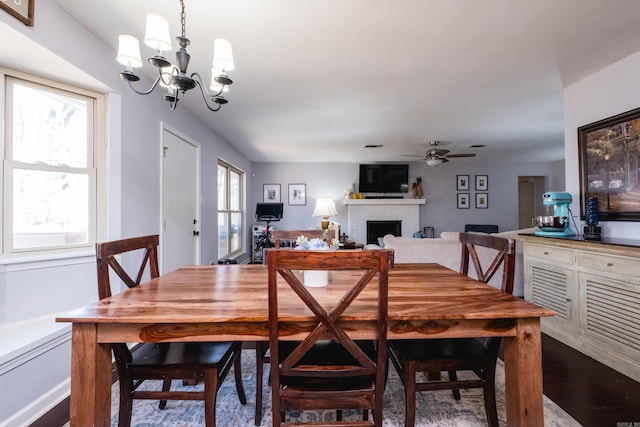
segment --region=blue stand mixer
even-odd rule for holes
[[[541,229],[536,231],[533,234],[539,236],[558,237],[569,237],[577,235],[570,227],[570,211],[569,207],[572,201],[572,197],[570,193],[566,192],[547,192],[543,194],[543,203],[549,211],[553,205],[553,216],[540,216],[536,217],[536,226]]]

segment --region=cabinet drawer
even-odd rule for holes
[[[526,245],[526,252],[527,256],[535,257],[540,259],[544,259],[552,262],[566,264],[574,264],[575,260],[575,251],[569,249],[535,245]]]
[[[603,272],[620,274],[625,276],[640,277],[640,259],[636,258],[619,257],[614,255],[592,253],[586,252],[580,252],[578,256],[578,264],[580,267]]]

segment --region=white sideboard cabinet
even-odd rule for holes
[[[540,237],[531,235],[522,235],[524,263],[525,299],[555,311],[556,316],[541,319],[542,332],[584,353],[606,365],[640,382],[640,241],[608,239],[601,241],[591,241]]]

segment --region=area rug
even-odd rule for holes
[[[456,402],[450,391],[439,391],[418,393],[417,400],[416,426],[457,427],[487,426],[481,389],[461,390],[462,399]],[[255,385],[255,351],[245,349],[242,354],[242,376],[247,399],[246,405],[240,405],[236,392],[233,372],[229,373],[218,394],[216,419],[218,427],[254,427]],[[165,426],[182,427],[204,426],[204,402],[192,401],[168,401],[166,409],[160,410],[156,401],[135,401],[131,426],[136,427]],[[384,420],[383,425],[387,427],[404,426],[404,394],[403,387],[393,367],[390,367],[387,387],[385,391]],[[544,427],[562,427],[581,426],[576,421],[548,398],[544,396]],[[502,361],[498,360],[496,380],[498,414],[501,426],[506,426],[504,383],[504,367]],[[287,414],[288,418],[296,418],[300,420],[335,419],[335,411],[309,411],[302,413]],[[271,395],[269,386],[265,386],[263,392],[263,417],[261,426],[271,426]],[[118,410],[118,383],[113,385],[111,426],[117,426]],[[361,413],[345,413],[343,418],[361,416]],[[174,382],[174,387],[202,387],[202,385],[186,386]],[[265,369],[264,384],[268,384],[268,367]],[[463,377],[465,373],[461,372],[458,376]],[[149,386],[159,386],[158,382]]]

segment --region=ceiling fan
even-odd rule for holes
[[[451,151],[438,148],[440,141],[431,141],[430,144],[431,148],[427,150],[426,154],[423,158],[428,166],[436,167],[443,163],[450,161],[447,159],[451,158],[474,157],[475,153],[447,154]],[[409,155],[404,156],[417,157],[421,157],[423,156]]]

